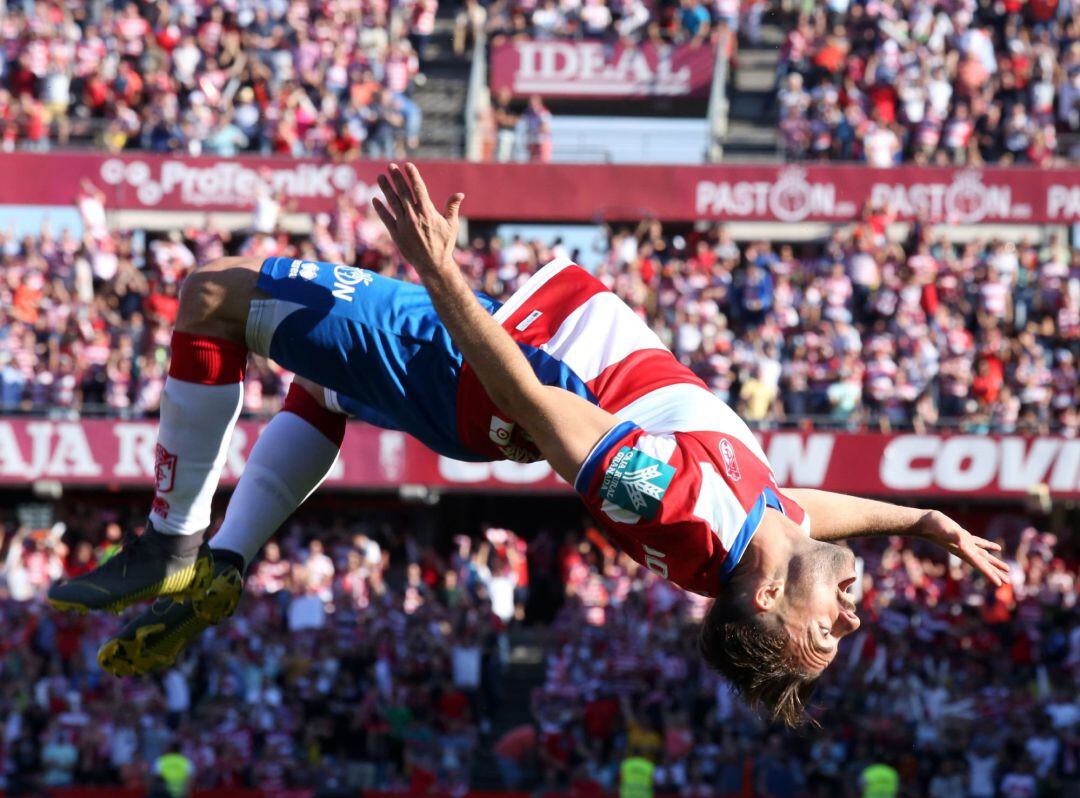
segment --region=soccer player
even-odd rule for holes
[[[856,535],[908,535],[928,539],[963,558],[997,586],[1008,569],[989,544],[941,514],[814,490],[780,490],[750,428],[670,353],[636,313],[583,270],[562,258],[543,267],[503,305],[470,291],[453,258],[462,194],[436,209],[415,166],[391,167],[379,181],[385,199],[374,206],[400,250],[420,275],[423,286],[398,282],[349,266],[287,259],[222,259],[199,268],[184,281],[156,449],[156,491],[146,532],[96,571],[53,587],[48,596],[56,608],[120,610],[146,598],[158,599],[103,646],[98,661],[113,674],[137,674],[170,663],[196,634],[234,611],[246,569],[264,542],[330,471],[342,442],[346,416],[409,432],[438,453],[461,460],[544,459],[576,490],[611,539],[639,563],[688,590],[716,598],[700,632],[700,651],[749,702],[788,724],[798,722],[813,682],[836,655],[838,640],[860,625],[848,590],[856,579],[853,554],[832,542]],[[298,375],[283,406],[259,438],[231,499],[221,528],[208,545],[201,540],[239,406],[247,352],[268,356]]]

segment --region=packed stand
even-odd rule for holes
[[[899,540],[857,547],[861,576],[860,613],[867,621],[822,678],[812,712],[822,729],[804,733],[781,731],[754,718],[696,653],[696,627],[708,603],[679,590],[615,552],[601,537],[568,540],[558,556],[569,597],[552,629],[545,684],[534,692],[532,722],[509,731],[495,748],[508,787],[539,783],[550,792],[596,795],[618,790],[621,764],[636,756],[652,760],[657,793],[692,797],[757,795],[761,798],[831,798],[861,795],[907,795],[937,798],[1033,798],[1074,795],[1080,787],[1080,635],[1075,547],[1067,564],[1056,536],[1032,528],[1024,516],[988,513],[968,520],[1002,543],[1013,570],[1011,581],[996,591],[935,552]],[[873,767],[891,769],[900,783],[898,792],[871,792],[867,785]]]
[[[1080,6],[1069,0],[1041,2],[997,2],[913,0],[870,2],[787,3],[787,31],[780,57],[776,101],[782,145],[788,159],[861,160],[883,168],[902,162],[939,165],[1024,164],[1049,166],[1080,157],[1080,46],[1077,42]]]
[[[36,794],[41,787],[98,786],[151,787],[153,763],[175,743],[193,765],[195,787],[283,789],[293,787],[412,790],[421,793],[436,783],[453,790],[469,783],[474,758],[491,732],[506,656],[506,629],[521,613],[528,580],[523,542],[509,531],[488,527],[472,537],[458,536],[450,551],[418,533],[402,533],[400,523],[351,523],[338,514],[298,521],[282,532],[250,571],[242,607],[230,621],[205,633],[178,667],[148,679],[113,679],[96,666],[96,648],[119,628],[120,620],[105,614],[79,615],[50,612],[42,601],[46,587],[56,576],[81,574],[115,553],[126,531],[141,527],[138,501],[116,510],[66,507],[68,522],[38,530],[12,522],[0,527],[0,614],[9,633],[0,649],[0,709],[5,720],[0,739],[0,788],[11,794]]]
[[[947,228],[917,223],[902,242],[887,235],[893,216],[889,209],[867,206],[855,225],[838,228],[826,242],[803,247],[735,241],[724,225],[702,225],[674,234],[657,221],[609,228],[593,251],[572,252],[562,243],[479,236],[457,253],[461,267],[476,289],[504,300],[549,258],[565,254],[584,264],[643,316],[666,344],[719,396],[756,427],[807,423],[856,429],[961,429],[972,431],[1080,434],[1080,252],[1053,235],[1041,244],[984,238],[965,243],[951,241]],[[414,280],[369,204],[341,197],[335,213],[316,216],[310,234],[290,237],[278,228],[285,201],[268,193],[259,197],[250,229],[234,232],[210,226],[173,232],[161,238],[108,230],[102,195],[86,184],[79,200],[85,236],[44,228],[39,235],[14,240],[0,232],[0,406],[7,412],[151,414],[157,410],[166,371],[171,327],[177,315],[179,283],[193,266],[227,254],[294,257],[355,264],[388,276]],[[273,364],[257,358],[247,372],[245,412],[265,416],[278,409],[288,378]]]
[[[197,0],[186,3],[81,3],[9,2],[0,21],[0,148],[45,152],[54,146],[91,145],[115,152],[129,149],[230,157],[242,153],[322,157],[339,160],[401,157],[419,145],[422,112],[412,98],[413,84],[421,77],[419,59],[434,28],[438,0],[406,0],[400,3],[364,2],[217,3]]]
[[[1035,530],[1026,516],[991,510],[960,519],[974,531],[1002,543],[1013,570],[1010,582],[996,591],[937,551],[892,540],[858,546],[862,631],[846,644],[818,690],[820,733],[788,734],[755,720],[704,665],[695,651],[695,626],[707,608],[706,600],[683,593],[615,551],[598,532],[535,530],[525,539],[508,530],[480,525],[472,535],[456,534],[431,510],[339,512],[327,504],[300,512],[251,568],[241,608],[230,621],[203,634],[177,667],[147,679],[112,679],[96,667],[95,651],[121,621],[110,616],[61,614],[47,610],[40,599],[52,578],[83,572],[116,552],[125,532],[145,524],[139,500],[56,505],[57,524],[40,529],[7,516],[0,545],[0,613],[9,632],[0,650],[3,786],[10,794],[70,784],[149,787],[154,763],[175,745],[191,764],[196,787],[391,789],[417,794],[435,788],[457,794],[481,778],[486,786],[593,795],[617,787],[619,763],[634,754],[654,761],[657,793],[695,797],[754,794],[764,798],[854,795],[869,764],[895,768],[906,793],[934,798],[1067,795],[1080,786],[1080,639],[1076,541]],[[509,691],[510,630],[544,656],[532,682],[532,704]],[[1030,784],[1028,793],[997,791],[1005,784]]]
[[[757,36],[764,8],[764,2],[741,3],[736,0],[658,0],[652,3],[645,0],[586,0],[579,2],[544,0],[535,3],[521,4],[498,0],[490,4],[468,0],[458,18],[459,38],[463,43],[459,50],[463,52],[465,39],[462,29],[475,30],[482,27],[496,42],[503,37],[525,37],[536,40],[575,39],[633,43],[651,42],[656,43],[670,42],[695,46],[707,43],[721,25],[735,32],[743,19],[747,19],[753,36]]]

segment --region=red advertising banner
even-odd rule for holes
[[[148,487],[154,482],[157,422],[96,419],[60,421],[42,419],[0,418],[0,486],[23,486],[38,480],[53,480],[72,486]],[[436,455],[413,438],[401,432],[382,430],[360,423],[349,424],[339,460],[325,482],[325,487],[395,491],[404,485],[420,485],[451,489],[553,491],[570,490],[545,462],[522,464],[505,461],[494,463],[465,463]],[[263,424],[252,421],[240,421],[234,431],[221,480],[227,485],[236,483]]]
[[[781,486],[818,488],[862,495],[1005,499],[1021,498],[1035,485],[1046,484],[1056,498],[1080,498],[1080,439],[956,434],[945,436],[936,435],[777,431],[762,434],[762,443]],[[154,476],[155,421],[117,421],[98,419],[76,421],[0,418],[0,486],[23,486],[38,480],[53,480],[72,486],[150,487]],[[569,492],[571,488],[544,462],[522,464],[506,461],[491,463],[464,463],[435,455],[408,435],[356,423],[349,425],[340,459],[324,486],[330,489],[397,490],[404,485],[419,485],[448,491]],[[223,477],[225,484],[235,483],[261,428],[259,422],[241,421],[234,432]]]
[[[670,46],[646,42],[636,45],[617,42],[552,40],[512,40],[493,46],[490,56],[490,82],[493,92],[508,88],[516,96],[540,95],[544,97],[605,99],[654,97],[707,98],[710,91],[715,61],[715,48],[710,44]]]
[[[313,798],[315,791],[310,789],[245,789],[220,788],[216,789],[197,789],[192,794],[194,798]],[[111,787],[55,787],[45,793],[51,798],[144,798],[149,792],[145,789],[137,789],[115,786]],[[6,793],[0,792],[0,798]]]
[[[426,798],[531,798],[538,795],[542,798],[565,798],[571,793],[563,792],[545,792],[535,793],[494,790],[473,790],[463,793],[452,793],[435,790],[429,790],[421,793],[407,789],[397,790],[357,790],[349,794],[350,798],[412,798],[420,794]],[[310,789],[276,789],[215,788],[211,789],[196,789],[192,794],[194,798],[313,798],[317,791]],[[147,790],[115,786],[111,787],[54,787],[45,792],[50,798],[145,798]],[[736,798],[735,796],[701,795],[694,798]],[[600,793],[601,798],[614,798],[608,793]],[[658,793],[658,798],[666,798],[670,794]],[[0,791],[0,798],[4,798],[6,792]]]
[[[848,223],[855,219],[866,201],[889,204],[903,221],[922,217],[929,221],[962,224],[987,223],[1080,223],[1080,169],[989,168],[978,170],[907,167],[877,170],[857,165],[815,166],[775,165],[644,166],[559,164],[501,164],[439,161],[420,164],[434,196],[443,197],[460,190],[467,194],[462,213],[473,219],[534,222],[634,220],[650,216],[669,221],[697,220]],[[70,205],[82,180],[87,179],[104,191],[108,209],[187,211],[249,211],[264,186],[282,194],[300,212],[333,211],[339,194],[349,193],[362,202],[378,192],[375,180],[385,164],[365,161],[346,164],[276,158],[197,158],[139,154],[0,154],[0,205]]]

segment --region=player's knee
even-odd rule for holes
[[[321,385],[297,374],[294,378],[290,388],[290,393],[294,390],[301,390],[308,394],[320,407],[326,409],[325,390]]]
[[[176,329],[239,341],[243,341],[247,312],[256,287],[260,265],[256,259],[236,257],[214,260],[196,269],[186,277],[181,287],[179,312],[176,324]]]
[[[299,375],[294,378],[282,407],[282,411],[291,413],[300,417],[316,428],[332,443],[339,448],[342,444],[345,434],[347,417],[339,412],[328,407],[325,400],[325,390],[319,385]]]

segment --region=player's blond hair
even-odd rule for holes
[[[733,579],[713,604],[702,625],[698,639],[699,649],[706,662],[729,681],[735,690],[751,708],[758,711],[764,709],[773,721],[795,727],[807,723],[806,706],[820,672],[807,671],[796,663],[790,653],[790,635],[775,616],[753,611],[748,603],[740,598],[737,579]]]

